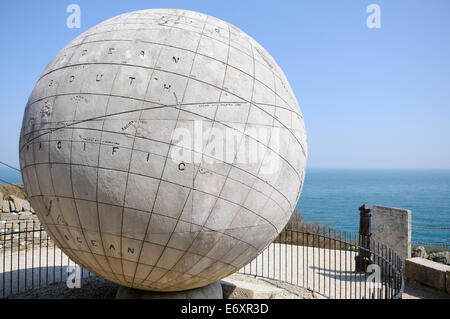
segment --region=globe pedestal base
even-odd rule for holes
[[[121,286],[120,286],[116,294],[116,299],[223,299],[223,295],[222,286],[218,281],[207,286],[189,290],[176,292],[157,292],[147,291]]]

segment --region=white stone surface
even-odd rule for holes
[[[116,299],[223,299],[223,293],[222,286],[220,282],[216,282],[206,286],[198,288],[188,290],[184,291],[170,292],[157,292],[145,291],[127,287],[121,286],[119,288],[116,295]]]
[[[412,220],[412,214],[410,210],[404,209],[380,206],[374,206],[373,211],[373,237],[376,242],[382,243],[393,250],[404,262],[406,258],[411,258],[411,238],[412,228],[411,224]]]
[[[9,202],[8,200],[2,200],[2,212],[7,213],[11,212],[10,211],[10,207]]]
[[[17,197],[18,196],[11,195],[11,198],[14,204],[16,211],[19,212],[23,211],[23,201],[22,199]]]
[[[44,71],[29,98],[23,120],[20,144],[20,161],[24,183],[32,205],[50,236],[72,260],[100,276],[124,286],[153,291],[178,291],[205,286],[235,272],[250,261],[275,238],[289,219],[301,193],[306,165],[307,149],[304,122],[296,99],[284,74],[270,55],[254,40],[236,27],[213,17],[191,11],[160,9],[131,12],[112,18],[88,30],[62,49]],[[216,148],[211,128],[236,134],[237,146],[225,150],[229,157],[219,158],[220,148]],[[174,132],[181,129],[195,134],[199,120],[202,125],[200,137],[204,147],[199,148],[193,143],[180,147]],[[243,161],[251,145],[257,145],[261,155],[254,161]],[[173,158],[182,150],[195,159],[194,163]],[[255,129],[267,129],[267,137],[255,134]],[[269,164],[277,166],[275,170],[268,169]]]
[[[226,277],[221,283],[223,290],[226,291],[226,299],[273,299],[278,294],[280,294],[284,291],[280,288],[269,285],[264,285],[232,279],[233,278]]]

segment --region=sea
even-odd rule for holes
[[[432,243],[450,243],[450,170],[432,169],[307,169],[302,193],[298,204],[304,216],[304,220],[310,222],[317,222],[344,231],[357,233],[359,229],[359,208],[362,204],[387,206],[412,210],[412,241]],[[448,227],[448,230],[414,228],[414,226],[437,227]]]
[[[298,205],[306,222],[316,222],[343,231],[357,233],[359,228],[359,208],[362,204],[387,206],[408,209],[412,211],[412,226],[427,227],[450,227],[450,170],[432,169],[307,169],[303,190]],[[412,241],[416,242],[439,243],[450,243],[450,229],[431,229],[413,228],[412,235]],[[0,168],[0,179],[6,180],[12,183],[21,183],[22,181],[20,173],[9,168]]]

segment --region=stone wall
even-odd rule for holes
[[[52,241],[49,239],[47,244],[48,235],[41,227],[40,223],[35,216],[31,220],[26,220],[0,221],[0,250],[6,249],[7,250],[15,250],[29,248],[33,246],[40,246],[44,247],[48,245],[51,246],[53,245]]]
[[[450,294],[450,266],[435,262],[419,257],[415,257],[406,260],[405,267],[405,272],[404,274],[407,281],[413,283],[418,283],[435,289]]]
[[[14,195],[8,195],[4,196],[4,195],[1,191],[0,194],[0,213],[14,213],[29,212],[34,213],[34,209],[31,207],[29,202],[25,199],[20,198]]]
[[[394,250],[403,261],[406,259],[411,257],[411,216],[412,214],[410,210],[379,206],[374,206],[373,211],[373,237],[376,242],[382,243]]]
[[[5,221],[28,220],[38,220],[35,214],[34,210],[30,205],[30,203],[26,200],[18,197],[14,195],[9,195],[3,196],[5,195],[0,191],[0,221]]]
[[[0,249],[11,249],[15,250],[30,247],[33,245],[46,245],[47,241],[47,235],[45,231],[41,230],[40,231],[41,225],[33,209],[27,200],[18,197],[14,195],[5,195],[0,191]]]

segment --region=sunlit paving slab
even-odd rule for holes
[[[302,286],[330,298],[347,299],[352,298],[379,298],[380,294],[384,296],[386,292],[376,288],[375,284],[371,285],[370,282],[371,277],[369,273],[355,271],[355,258],[358,253],[351,251],[330,249],[273,243],[249,264],[242,268],[239,272],[244,273],[251,274],[263,277],[272,278]]]

